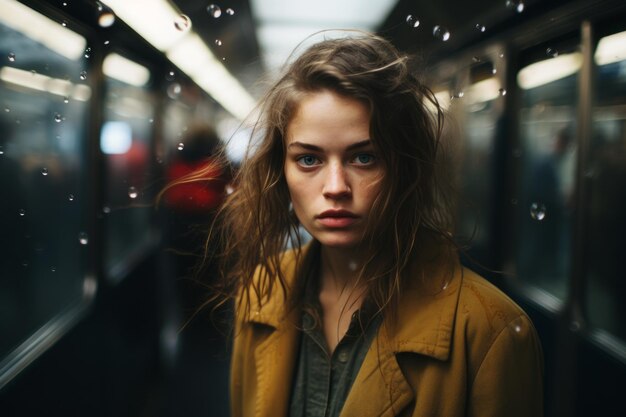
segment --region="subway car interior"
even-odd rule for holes
[[[292,52],[321,37],[343,36],[354,29],[374,32],[392,41],[401,50],[417,56],[415,70],[427,82],[447,114],[444,136],[453,153],[458,197],[455,239],[463,248],[463,262],[499,287],[531,316],[543,348],[545,416],[626,416],[626,278],[620,278],[619,263],[626,244],[626,3],[622,0],[323,0],[317,1],[277,0],[0,0],[0,416],[228,416],[229,310],[204,305],[215,266],[198,267],[214,200],[228,191],[233,173],[224,173],[220,189],[209,195],[190,186],[183,194],[161,193],[167,184],[223,145],[235,171],[250,140],[255,104]]]

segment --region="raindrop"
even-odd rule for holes
[[[4,155],[4,151],[2,147],[0,145],[0,156]]]
[[[75,197],[73,194],[69,194],[68,196],[68,200],[70,201],[74,201]]]
[[[545,205],[536,202],[531,204],[530,209],[530,213],[531,217],[535,220],[540,221],[544,220],[546,216],[546,209]]]
[[[8,113],[9,111],[10,113],[10,109],[7,107],[3,110]]]
[[[554,48],[548,47],[546,50],[546,55],[550,56],[551,57],[557,57],[559,54],[558,50]]]
[[[475,27],[478,31],[483,32],[485,32],[486,28],[485,26],[480,24],[476,24]]]
[[[128,194],[131,199],[133,199],[137,198],[138,194],[138,193],[137,189],[133,186],[130,186],[128,190]]]
[[[174,21],[174,25],[176,29],[182,32],[184,32],[188,31],[191,27],[191,21],[189,17],[186,15],[182,14]]]
[[[100,27],[106,28],[112,26],[115,22],[116,18],[114,13],[109,9],[104,9],[101,5],[99,8],[100,14],[98,17],[98,23]]]
[[[420,22],[417,18],[412,15],[409,14],[406,18],[406,22],[409,26],[413,28],[417,28],[420,24]]]
[[[63,20],[61,23],[61,24],[63,27],[67,27],[67,21]]]
[[[224,57],[220,58],[223,60],[221,61],[226,61],[226,58]]]
[[[153,117],[152,119],[151,117],[149,120],[149,123],[153,123],[154,121]]]
[[[182,89],[181,85],[177,83],[172,83],[168,88],[167,92],[168,96],[172,99],[176,99],[180,94],[182,90]]]
[[[104,40],[104,45],[109,45],[110,43],[109,39],[108,41],[107,39],[105,42]]]
[[[438,39],[445,42],[445,41],[449,40],[450,36],[450,33],[445,27],[437,25],[433,27],[433,36]]]
[[[63,2],[62,5],[64,7],[66,7],[68,3],[67,2]]]
[[[495,68],[493,68],[491,72],[495,75],[497,73],[497,69]]]
[[[45,168],[42,168],[41,172],[42,176],[48,176],[49,172],[47,168],[43,167]]]
[[[82,80],[86,80],[87,76],[87,72],[85,71],[81,71],[80,75],[80,79]]]
[[[214,4],[212,4],[207,7],[207,12],[214,18],[218,18],[220,17],[222,13],[220,7]]]
[[[103,9],[103,5],[98,1],[96,1],[96,6],[98,11],[102,11]]]
[[[89,58],[90,58],[91,51],[91,47],[87,47],[85,50],[84,57],[88,59]]]
[[[52,273],[56,272],[56,268],[57,267],[53,266],[50,268],[51,272],[54,272]]]
[[[507,93],[506,89],[500,88],[498,91],[500,96],[505,96]]]
[[[168,81],[173,81],[175,78],[175,71],[171,70],[166,74],[165,79]]]
[[[235,14],[234,10],[231,8],[227,8],[225,12],[227,12],[225,13],[231,16]]]
[[[111,212],[111,208],[107,206],[105,206],[102,208],[102,212],[105,214],[109,214]]]
[[[24,217],[26,213],[27,212],[23,209],[19,209],[18,212],[18,213],[20,217]]]
[[[180,142],[177,147],[178,150],[181,151],[184,149],[184,143],[182,142]]]
[[[69,102],[69,96],[68,98],[67,96],[63,98],[63,102],[66,104],[70,103]]]
[[[8,60],[11,62],[15,62],[16,58],[15,53],[11,52],[8,55]]]
[[[523,1],[521,0],[507,0],[506,3],[506,7],[508,8],[515,9],[516,13],[521,13],[524,11],[525,5]]]
[[[464,97],[464,92],[462,91],[458,91],[460,92],[454,93],[451,97],[451,99],[459,99]]]
[[[56,123],[60,123],[63,119],[62,115],[61,115],[57,113],[56,112],[54,116],[54,120]]]
[[[217,46],[222,46],[222,41],[218,39],[217,40],[216,38],[215,43]]]
[[[499,58],[504,58],[504,53],[500,52],[502,53],[499,53]]]
[[[481,60],[478,56],[474,56],[473,58],[472,56],[472,61],[475,63],[480,63],[481,61]]]
[[[80,244],[85,245],[89,244],[88,243],[88,235],[84,232],[80,232],[78,236]]]
[[[519,333],[521,330],[521,326],[519,325],[515,325],[514,328],[515,331]]]

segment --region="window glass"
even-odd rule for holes
[[[587,303],[588,319],[591,325],[604,330],[626,341],[626,325],[623,319],[626,315],[626,281],[623,277],[623,252],[626,245],[626,50],[626,32],[621,32],[601,39],[596,50],[595,59],[596,67],[595,94],[595,105],[593,111],[593,135],[591,140],[590,163],[586,176],[590,189],[589,205],[586,211],[589,215],[586,253],[589,258],[587,275],[588,279]]]
[[[20,3],[5,1],[0,4],[0,369],[5,369],[3,359],[21,344],[21,353],[33,346],[28,338],[47,324],[62,322],[52,320],[72,310],[82,301],[86,287],[86,258],[90,237],[86,228],[85,213],[89,198],[86,184],[89,179],[87,121],[90,96],[88,61],[83,55],[87,46],[85,39],[56,22],[33,11]]]
[[[515,247],[517,277],[521,280],[541,288],[559,299],[563,299],[566,293],[570,259],[571,228],[574,197],[575,164],[577,151],[574,135],[576,128],[577,77],[582,61],[581,54],[573,51],[568,53],[562,48],[544,48],[540,51],[542,56],[520,70],[516,77],[520,93],[519,126],[519,148],[513,151],[515,157],[520,159],[518,196],[511,202],[516,206],[517,241]]]
[[[457,101],[463,104],[463,137],[460,154],[462,158],[460,176],[460,193],[458,234],[462,241],[470,241],[473,258],[488,266],[492,266],[495,254],[489,238],[498,224],[498,217],[491,211],[498,186],[494,182],[494,175],[496,168],[494,154],[501,148],[502,142],[506,138],[501,137],[501,122],[500,118],[505,92],[501,87],[499,78],[495,76],[495,67],[491,61],[480,61],[470,69],[470,85],[463,91],[462,100]],[[498,155],[499,160],[505,159],[505,155]],[[496,178],[504,178],[501,172]]]
[[[121,279],[127,268],[153,238],[151,225],[152,205],[155,189],[152,158],[152,136],[155,110],[152,96],[148,88],[149,72],[146,68],[117,54],[111,54],[105,58],[104,66],[106,93],[103,123],[100,136],[100,149],[104,156],[105,164],[105,198],[102,210],[106,221],[105,258],[105,267],[109,278],[113,280]]]

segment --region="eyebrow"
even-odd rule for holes
[[[314,151],[321,152],[324,150],[320,147],[312,144],[296,141],[294,141],[287,146],[288,149],[295,146]],[[350,145],[346,148],[346,151],[349,151],[365,147],[372,144],[372,141],[369,139],[357,142]]]

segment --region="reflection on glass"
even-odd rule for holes
[[[500,218],[499,213],[492,213],[494,198],[501,198],[501,191],[495,181],[504,177],[501,173],[496,175],[497,167],[495,163],[504,156],[497,154],[505,138],[501,136],[500,120],[502,100],[499,93],[500,81],[493,75],[491,62],[484,62],[474,67],[470,76],[473,82],[464,92],[463,103],[464,132],[460,181],[461,194],[457,234],[462,241],[470,240],[472,257],[486,266],[493,267],[499,255],[489,240],[499,223]]]
[[[154,116],[154,107],[147,85],[149,74],[146,68],[116,54],[111,54],[105,60],[106,90],[104,122],[100,134],[100,148],[105,158],[106,168],[105,202],[102,211],[106,221],[105,266],[109,278],[115,280],[121,279],[126,267],[151,240],[151,216],[154,191],[152,164],[152,120]]]
[[[8,355],[19,346],[21,354],[35,346],[23,343],[45,325],[54,326],[54,319],[78,305],[83,298],[86,269],[86,248],[79,243],[79,235],[85,232],[85,211],[87,203],[87,113],[91,89],[78,78],[85,65],[79,54],[86,40],[56,23],[51,27],[51,21],[16,2],[0,3],[0,146],[0,368],[6,370]],[[55,40],[41,39],[46,29],[59,38]],[[6,23],[9,15],[14,20]]]
[[[626,125],[626,49],[623,42],[626,37],[626,31],[600,40],[595,58],[597,66],[595,107],[593,113],[593,133],[589,168],[586,177],[590,186],[588,243],[586,250],[589,257],[587,299],[588,320],[593,327],[602,329],[626,342],[626,325],[623,320],[626,315],[626,281],[623,277],[623,249],[626,243]]]
[[[518,84],[521,89],[520,130],[520,148],[515,150],[515,156],[521,159],[519,196],[512,202],[516,205],[517,241],[515,246],[517,275],[519,279],[541,288],[562,300],[566,294],[570,260],[571,227],[574,198],[575,165],[577,150],[574,138],[577,94],[577,76],[581,61],[578,53],[560,55],[534,63],[522,69],[518,74]]]

